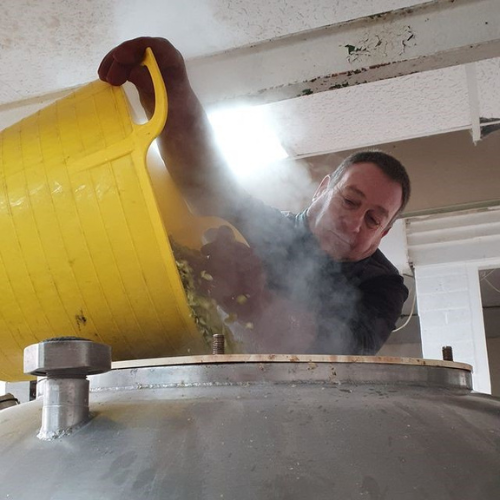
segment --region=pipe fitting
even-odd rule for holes
[[[89,340],[76,337],[59,337],[28,346],[24,351],[24,372],[39,376],[46,377],[43,386],[42,424],[38,437],[43,440],[52,440],[71,433],[74,429],[84,424],[90,419],[89,405],[89,382],[86,376],[105,372],[111,370],[111,348],[106,345],[93,342]]]

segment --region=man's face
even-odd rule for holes
[[[358,163],[350,166],[336,186],[329,186],[329,176],[325,177],[318,188],[307,212],[308,221],[311,230],[318,240],[322,249],[337,261],[359,261],[373,254],[377,249],[382,238],[390,228],[390,222],[400,208],[402,200],[402,188],[400,184],[390,179],[373,163]]]

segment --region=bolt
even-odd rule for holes
[[[443,360],[446,361],[453,361],[453,351],[451,346],[443,346],[442,348],[442,352]]]
[[[225,338],[223,334],[214,334],[213,336],[212,349],[212,354],[216,355],[220,354],[224,354],[225,348]]]

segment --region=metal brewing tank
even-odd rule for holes
[[[45,394],[34,401],[0,411],[0,497],[18,500],[231,499],[383,499],[484,500],[500,498],[500,400],[471,391],[470,367],[458,363],[389,358],[263,355],[244,356],[224,355],[167,359],[115,364],[115,370],[90,377],[90,414],[85,416],[85,397],[73,408],[75,391],[64,381],[94,372],[106,363],[91,361],[87,355],[77,359],[78,369],[60,362],[41,386]],[[47,355],[42,351],[36,351],[38,360]],[[79,414],[84,420],[76,424]]]

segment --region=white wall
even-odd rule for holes
[[[411,270],[408,261],[408,253],[406,227],[405,220],[403,219],[398,219],[388,233],[382,240],[380,245],[380,249],[384,254],[400,272],[402,274],[411,274]]]
[[[486,210],[415,218],[407,220],[408,253],[415,270],[418,306],[421,329],[423,355],[427,358],[442,359],[442,346],[449,345],[453,347],[455,361],[468,363],[473,366],[473,384],[476,391],[490,393],[491,388],[488,357],[479,282],[479,270],[490,267],[498,267],[500,263],[500,208],[491,208]]]
[[[490,377],[479,285],[479,277],[477,265],[464,263],[454,263],[428,266],[420,265],[415,267],[423,356],[432,359],[442,359],[442,346],[449,346],[453,348],[454,361],[471,364],[473,368],[473,382],[475,390],[486,393],[491,393]]]
[[[30,400],[30,381],[23,381],[21,382],[7,382],[5,385],[5,393],[9,393],[14,395],[20,403],[24,403]]]

